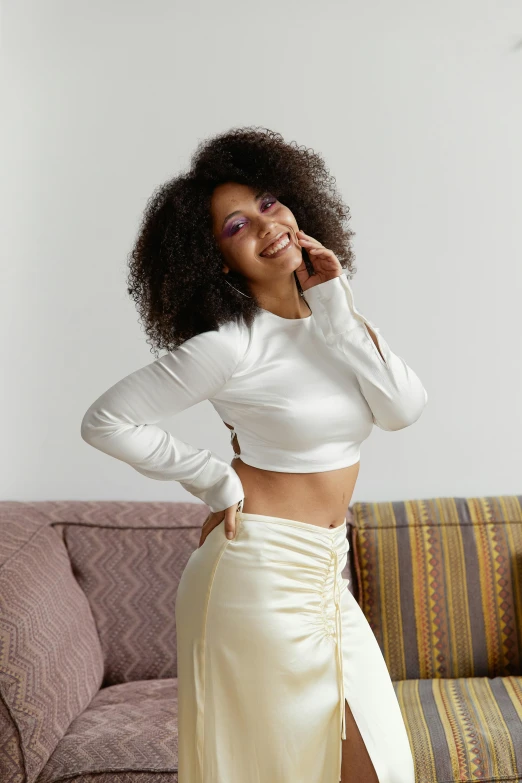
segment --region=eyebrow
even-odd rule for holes
[[[240,214],[240,210],[236,210],[228,215],[224,220],[222,225],[222,229],[223,229],[227,221],[232,217],[237,214]],[[254,197],[255,201],[259,200],[267,191],[264,190],[259,192]]]

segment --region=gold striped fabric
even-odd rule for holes
[[[522,495],[478,498],[441,498],[383,503],[356,503],[351,506],[352,519],[350,524],[352,567],[355,572],[354,593],[366,616],[379,643],[393,680],[514,676],[522,674]]]
[[[394,685],[404,718],[414,758],[416,783],[460,783],[504,781],[522,781],[522,677],[444,679],[396,681]]]

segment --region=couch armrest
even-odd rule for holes
[[[46,524],[37,524],[22,515],[18,520],[0,518],[0,714],[2,729],[1,746],[5,749],[8,742],[9,753],[0,753],[0,779],[26,783],[34,782],[71,723],[88,705],[101,686],[103,674],[103,657],[95,625],[88,602],[74,577],[64,543],[53,528]],[[21,768],[15,772],[17,758]]]

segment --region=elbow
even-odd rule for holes
[[[99,410],[93,406],[91,406],[84,415],[81,424],[80,433],[83,440],[90,445],[94,445],[96,443],[102,424]]]
[[[80,429],[80,433],[82,438],[86,443],[90,444],[92,440],[93,434],[93,417],[90,408],[85,414],[82,420]]]
[[[374,424],[384,431],[398,431],[408,427],[417,422],[426,406],[428,400],[428,396],[426,391],[423,386],[420,390],[420,394],[416,395],[414,399],[410,399],[407,404],[404,404],[399,407],[394,407],[387,411],[378,417],[372,414]]]

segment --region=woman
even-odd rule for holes
[[[376,327],[356,310],[344,268],[353,271],[348,208],[341,200],[320,156],[264,129],[236,129],[202,143],[194,155],[190,171],[164,184],[149,202],[130,261],[130,287],[155,348],[166,348],[167,354],[116,383],[89,407],[81,426],[84,440],[153,479],[175,480],[210,507],[199,542],[183,573],[176,597],[178,672],[179,783],[414,783],[413,758],[393,686],[376,638],[342,576],[348,550],[346,513],[358,475],[360,447],[374,426],[396,431],[417,421],[428,399],[419,377],[390,348]],[[207,449],[198,449],[158,427],[157,423],[207,398],[231,430],[235,454],[230,465]]]

